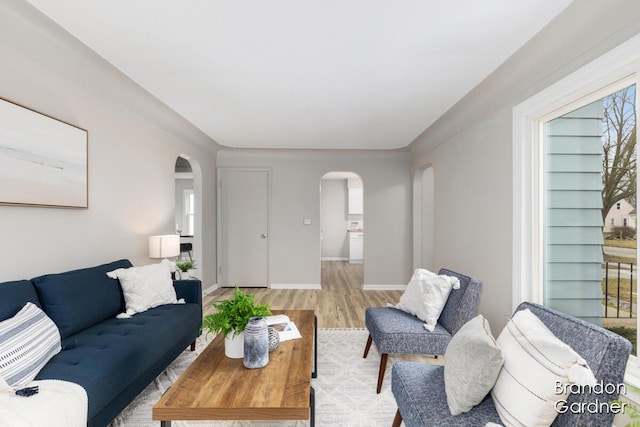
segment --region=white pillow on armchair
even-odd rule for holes
[[[425,322],[425,328],[431,332],[434,330],[441,313],[446,303],[451,290],[460,288],[460,283],[458,278],[444,275],[439,275],[425,269],[416,269],[396,308],[414,315]]]
[[[498,337],[497,342],[503,352],[504,364],[491,393],[497,411],[503,423],[508,426],[521,425],[551,425],[565,402],[569,393],[569,385],[590,386],[596,385],[597,380],[585,360],[568,345],[555,336],[539,318],[529,308],[516,312]]]

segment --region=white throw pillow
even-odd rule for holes
[[[400,299],[399,303],[395,306],[396,308],[414,315],[425,322],[425,328],[432,332],[435,328],[438,319],[447,301],[449,295],[452,289],[460,289],[460,283],[457,277],[443,275],[438,275],[425,269],[416,269],[411,280]]]
[[[585,360],[568,345],[557,338],[535,314],[528,309],[518,311],[504,328],[497,341],[504,354],[504,364],[491,394],[496,408],[504,425],[509,426],[534,425],[547,426],[552,424],[558,413],[557,402],[566,400],[568,395],[568,384],[574,384],[595,386],[596,380]],[[558,392],[558,385],[563,392]]]
[[[126,308],[126,315],[121,317],[127,317],[137,313],[143,312],[149,309],[160,305],[177,303],[177,299],[171,276],[172,266],[170,262],[161,262],[157,264],[146,265],[139,267],[122,268],[106,273],[110,277],[119,280],[124,296]]]
[[[445,352],[444,363],[444,378],[447,401],[451,414],[456,415],[467,412],[480,403],[492,389],[499,374],[504,361],[502,353],[493,336],[488,322],[482,315],[478,315],[463,325],[450,341]]]
[[[55,355],[61,351],[61,337],[58,329],[54,322],[39,308],[34,304],[29,302],[13,317],[0,322],[0,389],[16,389],[27,385],[33,380],[48,361]]]

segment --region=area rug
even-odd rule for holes
[[[396,359],[390,355],[381,394],[375,394],[380,358],[374,344],[366,360],[362,357],[369,331],[362,329],[319,329],[318,334],[318,377],[312,380],[316,401],[316,427],[359,427],[388,426],[392,424],[397,407],[391,391],[391,365]],[[156,427],[160,424],[151,420],[152,407],[162,395],[206,346],[212,337],[199,337],[195,352],[185,351],[112,422],[111,427]],[[297,427],[309,426],[309,421],[174,421],[171,426],[188,427]]]

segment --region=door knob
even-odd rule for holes
[[[261,234],[260,237],[260,238],[265,239],[267,236],[265,234]]]

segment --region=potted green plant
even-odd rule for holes
[[[176,266],[180,272],[180,278],[189,278],[193,276],[193,272],[192,270],[196,269],[196,265],[195,261],[191,260],[182,260],[180,261],[176,261]]]
[[[244,330],[250,318],[255,316],[264,317],[272,314],[268,303],[258,304],[254,302],[254,295],[249,294],[242,292],[236,285],[233,298],[228,300],[215,301],[212,305],[216,312],[205,316],[203,322],[202,329],[210,333],[218,334],[222,333],[225,339],[225,356],[232,358],[242,358],[244,351]]]

